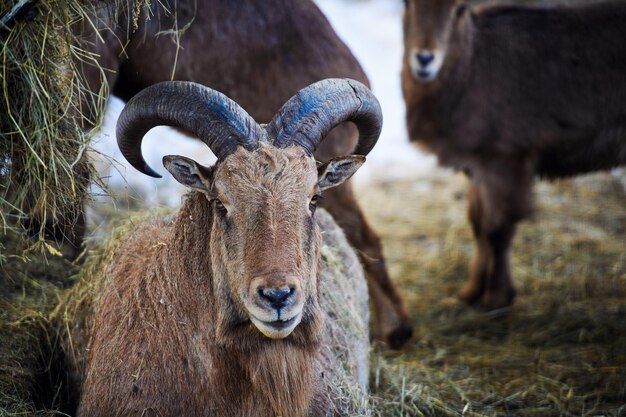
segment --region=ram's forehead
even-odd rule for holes
[[[251,152],[241,147],[235,152],[226,158],[217,168],[215,179],[217,185],[247,187],[257,187],[261,186],[300,187],[313,185],[316,181],[317,177],[316,163],[313,157],[306,155],[304,149],[297,145],[279,149],[267,144],[261,143],[259,149]]]

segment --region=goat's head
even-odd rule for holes
[[[323,190],[341,184],[358,169],[377,140],[381,127],[381,112],[377,101],[365,86],[353,80],[323,80],[302,90],[284,105],[268,125],[259,125],[231,99],[209,88],[191,82],[166,82],[147,88],[130,100],[119,118],[117,130],[118,143],[124,156],[133,166],[147,175],[158,176],[144,161],[140,148],[143,136],[152,126],[163,125],[181,127],[193,133],[217,155],[219,161],[211,168],[181,156],[165,156],[164,165],[177,181],[205,195],[201,200],[211,212],[210,239],[206,256],[211,258],[214,292],[220,300],[228,300],[221,317],[222,328],[240,327],[251,322],[263,335],[275,339],[287,338],[301,322],[319,332],[321,320],[318,296],[318,265],[321,236],[315,221],[316,206]],[[359,143],[353,154],[320,164],[314,160],[313,152],[333,127],[345,121],[354,121],[360,132]]]
[[[405,0],[405,10],[403,19],[404,29],[404,65],[408,66],[411,75],[415,80],[426,83],[434,80],[442,67],[448,51],[448,45],[457,20],[462,16],[467,8],[466,4],[458,0]]]

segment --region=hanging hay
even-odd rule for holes
[[[89,180],[99,182],[98,176],[86,157],[89,136],[85,130],[99,125],[108,93],[106,82],[102,83],[101,91],[90,92],[79,68],[85,65],[99,68],[96,53],[81,49],[80,37],[83,31],[109,24],[114,25],[120,15],[131,16],[130,22],[135,22],[146,1],[138,0],[134,2],[65,0],[0,0],[0,32],[2,71],[0,75],[0,229],[9,228],[35,235],[34,249],[47,249],[54,252],[54,247],[45,244],[46,233],[53,227],[59,230],[54,237],[58,240],[60,234],[73,243],[80,244],[81,237],[82,210]],[[28,9],[27,13],[15,13],[21,5]]]
[[[39,1],[29,13],[31,19],[15,21],[11,27],[2,29],[2,96],[0,107],[0,131],[2,135],[0,142],[0,215],[2,228],[15,227],[21,219],[35,217],[40,219],[42,227],[35,231],[43,240],[44,234],[43,225],[46,221],[67,222],[78,217],[78,211],[85,197],[85,183],[77,178],[87,178],[91,169],[83,156],[86,146],[86,138],[77,120],[81,117],[80,103],[101,107],[103,103],[86,100],[82,82],[73,63],[74,50],[71,45],[75,41],[71,29],[72,22],[84,17],[87,12],[80,1]],[[10,10],[13,2],[1,1],[0,13]]]
[[[626,194],[616,178],[601,174],[551,184],[539,183],[536,189],[538,210],[535,218],[520,225],[512,250],[512,272],[519,295],[511,309],[489,313],[481,313],[458,303],[455,295],[467,278],[474,245],[466,215],[466,181],[462,176],[440,171],[432,177],[411,181],[370,184],[359,195],[375,229],[381,233],[391,275],[396,279],[412,313],[416,336],[401,354],[384,353],[373,356],[371,385],[377,416],[626,416],[626,233]]]

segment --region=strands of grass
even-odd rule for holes
[[[83,81],[75,66],[72,44],[76,42],[71,25],[88,14],[86,3],[73,0],[62,1],[39,1],[32,12],[33,20],[19,21],[1,38],[0,58],[2,62],[0,112],[0,209],[3,229],[16,227],[17,221],[28,216],[37,217],[42,226],[47,221],[52,223],[69,222],[76,217],[85,198],[85,184],[88,177],[95,174],[83,156],[88,141],[81,125],[84,112],[80,107],[89,106],[91,114],[96,114],[103,109],[104,97],[87,100]],[[1,1],[0,10],[8,10],[11,2]],[[34,231],[43,241],[43,228]]]
[[[51,378],[51,369],[55,366],[50,362],[53,346],[51,342],[52,335],[47,317],[57,303],[60,289],[72,284],[70,277],[76,267],[65,259],[54,256],[47,258],[44,253],[30,253],[24,256],[26,243],[19,234],[9,231],[2,235],[4,259],[0,267],[0,285],[3,289],[0,293],[0,416],[21,415],[57,415],[54,410],[59,403],[61,394],[58,389],[51,388],[57,384]]]
[[[350,247],[341,229],[332,221],[332,217],[324,210],[320,210],[317,215],[318,226],[323,230],[321,252],[320,300],[323,310],[329,312],[326,318],[329,339],[328,343],[338,360],[335,370],[335,377],[330,385],[334,404],[343,403],[343,413],[356,417],[367,417],[371,415],[366,395],[351,375],[366,373],[369,350],[369,305],[366,295],[368,291],[360,262],[353,250],[345,250]]]
[[[99,91],[91,91],[81,70],[83,66],[105,70],[98,65],[96,52],[83,49],[81,39],[85,28],[93,28],[95,33],[117,22],[122,16],[132,32],[147,1],[124,2],[120,0],[87,1],[73,0],[39,0],[27,15],[17,19],[9,29],[4,28],[0,36],[0,60],[2,67],[0,74],[0,229],[11,229],[37,236],[33,249],[52,249],[45,244],[46,234],[45,226],[54,226],[71,239],[74,225],[80,219],[89,181],[100,183],[98,175],[86,158],[91,129],[99,127],[108,95],[108,86],[104,82]],[[0,0],[0,13],[11,10],[13,0]]]

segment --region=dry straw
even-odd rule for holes
[[[458,303],[454,295],[467,278],[469,264],[474,250],[470,227],[466,219],[466,182],[463,177],[440,171],[431,178],[376,184],[361,190],[362,202],[376,230],[381,232],[391,274],[395,277],[410,307],[417,333],[408,347],[399,354],[383,353],[373,357],[371,386],[377,416],[626,416],[626,243],[626,193],[618,178],[605,173],[551,184],[539,183],[536,189],[538,210],[535,218],[520,225],[513,247],[512,267],[519,298],[511,309],[489,313],[479,312]]]
[[[145,1],[125,2],[118,0],[19,0],[0,0],[0,19],[10,22],[0,26],[0,60],[2,65],[0,75],[0,228],[4,230],[10,228],[20,230],[27,219],[36,220],[28,232],[35,235],[34,249],[48,249],[54,253],[55,249],[44,242],[45,235],[44,224],[55,225],[64,233],[71,234],[73,224],[79,217],[86,195],[87,181],[99,181],[98,176],[86,159],[90,129],[100,124],[108,92],[106,83],[102,84],[101,91],[90,92],[78,67],[85,65],[98,67],[96,54],[81,48],[80,35],[86,30],[106,27],[107,22],[114,23],[121,14],[134,16],[130,21],[136,22]],[[12,14],[22,4],[29,12]]]
[[[86,15],[83,2],[67,0],[63,1],[39,1],[27,16],[16,21],[11,28],[1,32],[2,49],[0,58],[2,62],[0,113],[0,227],[16,227],[16,220],[35,214],[42,222],[76,218],[76,212],[84,198],[84,192],[76,178],[89,175],[90,168],[83,157],[87,145],[85,135],[80,126],[83,110],[80,106],[102,107],[102,99],[86,94],[81,80],[74,66],[74,60],[80,52],[75,47],[70,25]],[[12,2],[1,1],[0,11],[9,10]],[[44,230],[35,230],[42,238]]]

